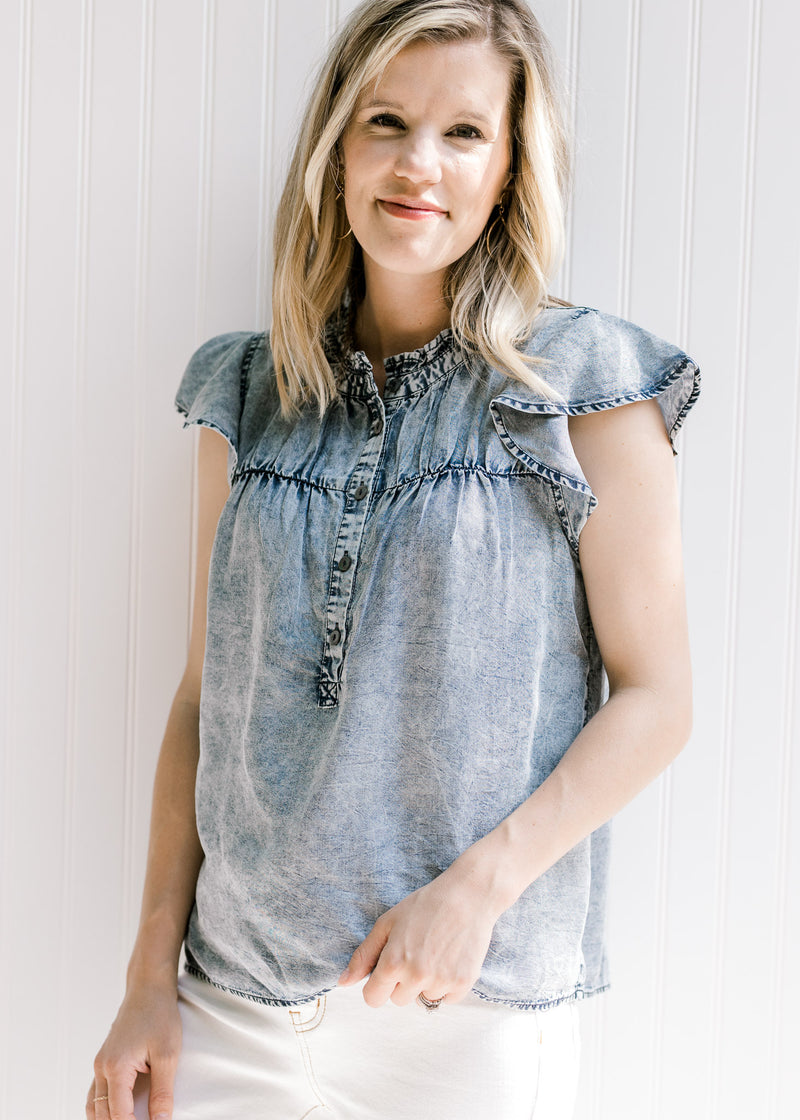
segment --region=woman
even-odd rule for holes
[[[603,920],[608,819],[671,760],[689,735],[690,681],[671,437],[697,395],[697,369],[681,351],[618,319],[550,301],[547,285],[559,258],[567,159],[546,41],[522,0],[370,0],[355,13],[332,48],[304,122],[278,215],[272,331],[215,338],[194,355],[177,395],[188,424],[201,423],[198,577],[189,660],[170,715],[156,778],[147,884],[125,1001],[97,1060],[86,1111],[90,1120],[133,1116],[172,1117],[189,1117],[492,1117],[561,1120],[571,1114],[577,1066],[574,1001],[606,987]],[[184,933],[187,968],[176,981]]]

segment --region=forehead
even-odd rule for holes
[[[501,115],[509,100],[511,64],[489,41],[468,40],[444,43],[416,42],[404,48],[389,61],[378,75],[361,92],[358,105],[364,107],[371,104],[403,103],[438,105],[449,108],[456,104],[466,109]]]

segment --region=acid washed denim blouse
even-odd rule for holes
[[[175,402],[186,422],[214,428],[228,439],[231,493],[220,517],[210,565],[207,636],[200,715],[197,822],[205,854],[186,940],[187,967],[219,986],[269,1004],[299,1004],[330,988],[380,914],[433,878],[523,802],[549,774],[604,698],[604,674],[588,611],[578,554],[579,535],[596,502],[569,443],[567,417],[657,396],[671,438],[698,394],[698,370],[685,353],[624,321],[583,308],[557,307],[539,315],[527,348],[546,361],[536,368],[563,399],[557,403],[460,352],[449,329],[418,350],[387,359],[384,396],[378,394],[366,355],[349,349],[345,327],[333,323],[324,343],[341,392],[322,417],[311,404],[294,419],[282,418],[268,341],[263,334],[235,333],[214,338],[193,355]],[[524,1008],[542,1007],[599,991],[607,984],[603,934],[609,835],[605,826],[579,843],[527,889],[498,922],[475,991],[480,997]]]

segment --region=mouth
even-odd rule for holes
[[[422,220],[439,218],[446,216],[447,212],[438,207],[434,203],[421,199],[397,198],[379,198],[377,201],[383,210],[392,216],[409,220]]]

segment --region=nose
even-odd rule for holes
[[[436,137],[426,131],[411,130],[403,137],[395,164],[395,175],[415,183],[437,183],[441,178],[441,159]]]

